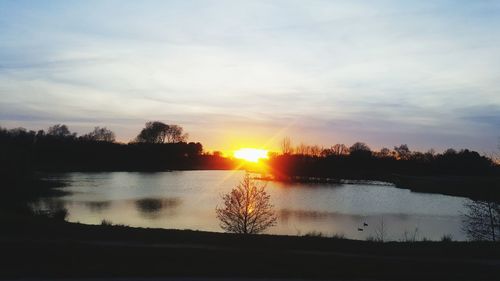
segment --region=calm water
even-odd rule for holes
[[[267,188],[279,217],[278,224],[267,232],[275,234],[302,235],[315,231],[326,235],[341,234],[353,239],[365,239],[369,236],[374,236],[382,220],[389,240],[401,240],[404,236],[413,237],[416,232],[416,239],[427,238],[437,240],[446,234],[451,234],[454,240],[464,240],[465,236],[461,231],[461,215],[463,211],[463,205],[468,199],[443,195],[415,193],[389,185],[353,184],[288,184],[268,181]],[[69,212],[68,221],[99,225],[103,219],[116,224],[123,224],[132,226],[221,231],[215,215],[215,207],[221,203],[221,195],[227,192],[239,182],[243,175],[243,171],[176,171],[154,173],[132,172],[81,173],[62,174],[55,177],[66,181],[70,185],[63,190],[71,191],[70,195],[60,198],[45,198],[33,207],[40,209],[48,209],[64,206]]]

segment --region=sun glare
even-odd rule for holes
[[[268,157],[268,151],[263,149],[247,148],[242,148],[235,151],[234,152],[234,157],[240,159],[241,159],[252,162],[258,162],[260,158],[261,159],[267,159]]]

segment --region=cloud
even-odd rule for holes
[[[134,2],[54,2],[48,5],[17,1],[0,3],[0,123],[5,126],[15,125],[45,127],[53,123],[65,122],[84,132],[98,123],[114,127],[122,141],[132,138],[146,121],[157,119],[184,125],[192,137],[211,148],[222,149],[231,145],[226,139],[243,142],[245,138],[259,144],[275,138],[276,132],[290,135],[299,141],[328,145],[334,142],[351,142],[361,139],[377,147],[402,142],[419,147],[444,147],[463,144],[475,149],[495,149],[494,129],[498,128],[500,72],[497,66],[500,62],[500,6],[494,2],[415,2],[384,1],[376,3],[365,1],[330,2],[326,1],[275,1],[229,2],[182,1],[138,3]]]

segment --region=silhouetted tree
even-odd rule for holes
[[[315,145],[314,146],[310,146],[309,153],[309,155],[316,157],[322,156],[321,155],[322,150],[323,152],[323,148],[319,147],[321,146]]]
[[[361,142],[356,142],[349,148],[350,154],[351,156],[358,157],[367,157],[371,156],[371,149],[365,143]]]
[[[188,137],[188,133],[183,133],[183,128],[177,125],[168,125],[167,133],[165,137],[165,141],[168,143],[175,143],[182,142],[186,141]]]
[[[147,122],[145,126],[140,133],[136,138],[136,142],[153,143],[176,143],[185,141],[187,138],[187,134],[183,134],[183,128],[177,125],[168,125],[162,122],[156,121],[151,122]]]
[[[38,130],[36,134],[37,139],[38,138],[42,138],[46,135],[44,130]]]
[[[463,225],[463,229],[467,235],[472,240],[488,240],[495,241],[499,240],[500,228],[500,204],[492,202],[476,200],[465,204],[467,211],[464,215]]]
[[[357,142],[353,144],[349,149],[351,153],[354,151],[371,151],[371,149],[365,143],[361,142]]]
[[[308,155],[309,153],[309,146],[303,143],[302,143],[296,147],[295,150],[296,154],[303,155]]]
[[[151,143],[163,143],[167,134],[169,127],[167,124],[157,121],[155,121],[151,122],[147,122],[145,125],[145,129],[144,127],[136,138],[137,143],[138,142]]]
[[[326,148],[321,151],[321,156],[324,157],[329,157],[334,155],[333,150],[330,148]]]
[[[380,152],[380,156],[383,157],[389,157],[393,154],[391,154],[391,150],[387,148],[385,148],[385,147],[381,149]]]
[[[15,138],[15,137],[19,137],[23,136],[27,134],[27,130],[25,128],[19,127],[17,128],[15,128],[8,130],[8,132],[11,136]]]
[[[48,130],[47,135],[60,138],[71,137],[75,137],[76,135],[76,133],[72,134],[66,125],[62,124],[58,124],[51,126]]]
[[[423,162],[427,161],[427,158],[425,154],[417,151],[410,154],[409,159],[414,160],[416,162]]]
[[[300,145],[295,148],[295,150],[296,154],[306,156],[312,156],[317,157],[321,156],[324,149],[317,145],[313,145],[313,146],[302,143]]]
[[[291,139],[289,137],[285,137],[282,141],[281,144],[281,148],[283,156],[284,155],[289,155],[293,154],[293,148]]]
[[[80,137],[83,140],[92,141],[113,142],[115,141],[115,133],[105,127],[101,128],[99,127],[95,127],[93,131],[84,135]]]
[[[394,149],[395,150],[397,154],[397,158],[402,160],[406,160],[410,159],[411,155],[411,152],[409,148],[406,144],[402,144],[399,146],[395,146]]]
[[[221,208],[217,207],[216,210],[217,217],[220,221],[220,225],[223,230],[230,232],[249,234],[255,234],[263,232],[268,228],[276,224],[277,217],[270,202],[270,197],[265,190],[265,186],[258,186],[250,177],[247,171],[241,183],[229,193],[223,196],[224,205]]]
[[[349,149],[346,145],[342,144],[336,144],[330,148],[332,149],[334,155],[340,156],[341,155],[348,155],[349,153]]]
[[[431,162],[430,161],[434,160],[435,156],[436,153],[434,149],[432,149],[432,148],[428,150],[425,154],[426,161],[427,161]]]
[[[457,154],[457,151],[456,150],[452,148],[449,148],[445,150],[443,154],[446,155],[453,155]]]

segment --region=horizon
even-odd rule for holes
[[[202,142],[194,140],[189,140],[189,134],[187,134],[187,139],[180,140],[176,142],[169,142],[165,141],[156,144],[163,144],[167,145],[179,143],[196,143],[202,145],[202,154],[212,154],[219,153],[223,157],[244,160],[248,162],[258,162],[262,159],[266,159],[273,154],[284,155],[282,148],[270,149],[269,146],[238,146],[233,150],[221,150],[207,149]],[[406,144],[401,144],[392,146],[388,145],[377,148],[372,147],[369,143],[361,142],[356,142],[351,144],[347,143],[332,143],[326,146],[307,143],[294,143],[290,136],[286,136],[280,140],[280,144],[288,140],[289,145],[293,152],[290,154],[297,154],[297,150],[302,146],[310,147],[316,147],[322,151],[333,148],[336,145],[344,145],[347,149],[357,144],[362,144],[367,146],[371,152],[380,152],[384,149],[388,149],[393,152],[396,152],[397,148],[404,145],[412,152],[439,154],[444,154],[448,150],[453,150],[458,153],[465,151],[474,152],[478,152],[479,155],[487,158],[498,164],[500,160],[496,153],[488,154],[482,153],[466,147],[460,148],[452,147],[448,147],[442,150],[437,150],[433,148],[429,148],[424,150],[417,150],[413,149]],[[103,141],[123,145],[138,143],[148,143],[148,141],[142,140],[137,140],[137,137],[127,141],[120,141],[109,128],[96,126],[95,129],[105,129],[110,131],[113,135],[113,140],[105,140]],[[42,136],[47,136],[51,128],[46,128],[36,129],[21,127],[8,128],[0,126],[0,130],[6,130],[6,132],[12,130],[21,129],[28,133],[32,132],[36,137],[41,130],[43,132]],[[89,141],[85,137],[92,132],[79,133],[71,130],[71,128],[68,128],[68,135],[62,138],[68,137],[75,140],[79,139]],[[60,126],[66,126],[66,124],[55,124],[50,127]],[[181,133],[185,133],[181,127]],[[176,124],[170,124],[176,126]]]
[[[288,1],[218,2],[182,1],[140,3],[124,1],[69,2],[1,1],[0,9],[0,126],[8,128],[19,127],[36,130],[60,123],[81,135],[92,130],[94,126],[105,126],[116,133],[118,142],[127,142],[134,138],[147,121],[155,120],[182,126],[190,136],[188,141],[201,142],[206,150],[223,152],[251,146],[279,152],[279,142],[288,135],[295,145],[302,143],[327,147],[336,143],[352,144],[358,141],[367,143],[373,150],[405,144],[413,151],[469,149],[488,155],[498,150],[500,119],[500,28],[500,2],[440,1],[431,2],[391,1],[371,2],[367,1],[331,2]]]

